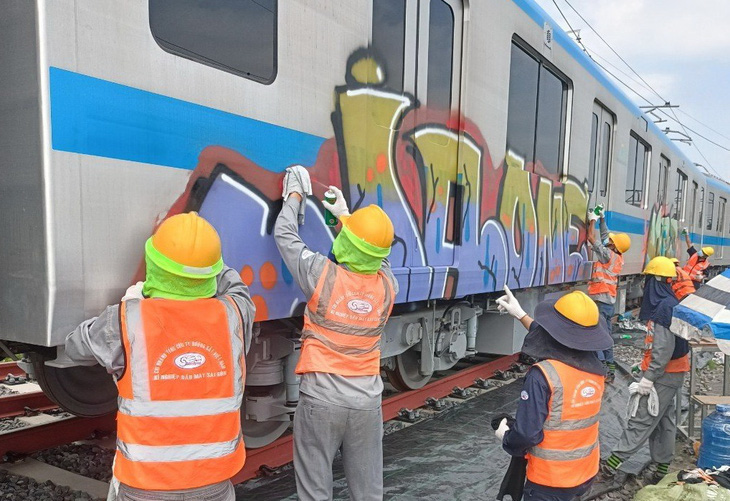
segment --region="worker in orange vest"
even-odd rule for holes
[[[359,209],[350,215],[344,196],[338,188],[330,187],[336,194],[336,202],[323,204],[343,225],[332,246],[332,259],[310,250],[298,235],[298,224],[306,196],[311,194],[311,184],[307,170],[299,165],[286,169],[283,192],[284,203],[275,225],[275,240],[284,262],[307,300],[302,333],[303,344],[296,372],[301,376],[300,397],[294,418],[294,464],[298,498],[305,501],[333,499],[332,465],[336,453],[340,449],[351,500],[381,500],[383,496],[382,429],[381,397],[383,385],[380,375],[380,348],[381,336],[398,292],[398,285],[387,260],[394,236],[394,228],[388,216],[380,207],[373,205]]]
[[[610,233],[607,228],[603,211],[600,207],[587,213],[589,221],[587,232],[587,238],[592,246],[595,260],[591,278],[588,285],[588,294],[596,303],[601,314],[606,320],[610,334],[612,325],[611,320],[614,313],[617,294],[619,277],[624,263],[623,254],[629,250],[631,244],[630,237],[625,233]],[[598,355],[607,364],[606,382],[610,383],[614,381],[616,367],[613,352],[613,345]],[[594,236],[593,221],[600,219],[600,240]]]
[[[526,457],[526,481],[524,485],[524,500],[572,500],[588,491],[599,469],[600,454],[599,433],[599,417],[604,389],[605,367],[598,358],[597,351],[609,348],[613,343],[604,318],[593,300],[582,292],[576,290],[557,299],[539,303],[535,309],[534,319],[527,315],[509,289],[505,287],[506,294],[497,300],[498,308],[519,320],[528,331],[521,352],[540,361],[529,370],[525,378],[514,422],[503,419],[496,433],[506,451],[516,458]],[[510,492],[512,499],[520,499],[518,490]]]
[[[633,390],[640,395],[637,410],[630,416],[619,442],[601,468],[603,480],[614,477],[621,464],[635,453],[648,441],[653,466],[650,473],[653,481],[658,481],[666,474],[674,454],[676,434],[675,409],[675,397],[684,380],[685,373],[689,371],[689,345],[686,340],[676,336],[670,330],[673,308],[679,303],[670,285],[676,274],[675,266],[669,258],[661,256],[653,258],[642,271],[646,276],[641,308],[639,318],[647,322],[647,331],[644,356],[641,365],[643,376]]]
[[[714,248],[710,246],[703,247],[698,251],[692,244],[689,237],[689,232],[686,227],[682,230],[687,246],[687,252],[689,255],[689,259],[684,269],[690,276],[696,289],[700,287],[706,278],[705,270],[710,266],[710,262],[708,258],[714,254]]]
[[[679,259],[675,258],[670,259],[674,263],[677,276],[672,282],[672,288],[678,300],[680,301],[690,294],[694,293],[696,290],[688,272],[683,269],[680,264]]]
[[[214,227],[195,212],[174,215],[164,221],[145,245],[146,279],[130,287],[120,303],[109,306],[97,317],[84,322],[66,337],[65,350],[70,359],[83,365],[99,363],[114,377],[119,391],[117,422],[117,448],[109,499],[117,501],[175,499],[233,501],[236,495],[229,479],[243,467],[246,456],[241,427],[240,412],[245,382],[245,353],[250,343],[255,309],[247,288],[236,271],[223,265],[220,239]]]

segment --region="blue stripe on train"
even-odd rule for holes
[[[194,170],[198,162],[198,156],[205,147],[213,145],[227,147],[240,153],[263,168],[278,172],[293,164],[313,165],[324,138],[196,104],[58,68],[50,67],[50,80],[52,147],[56,150]]]

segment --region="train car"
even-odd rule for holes
[[[401,290],[381,344],[383,373],[398,390],[422,388],[435,373],[477,353],[510,354],[519,351],[525,330],[495,311],[494,300],[508,284],[528,310],[543,298],[585,284],[591,272],[591,254],[586,239],[586,208],[603,203],[610,229],[631,234],[618,312],[636,293],[643,264],[654,255],[683,255],[680,227],[690,226],[694,243],[715,245],[714,265],[727,266],[728,227],[724,218],[730,186],[706,176],[642,113],[532,0],[247,0],[204,2],[193,0],[10,0],[3,14],[0,98],[1,225],[0,256],[0,336],[4,348],[27,355],[44,390],[61,405],[79,415],[95,415],[115,410],[116,385],[101,367],[69,367],[63,356],[64,337],[80,322],[119,300],[128,285],[142,276],[143,243],[164,217],[195,209],[215,226],[222,237],[224,261],[239,270],[257,305],[255,337],[248,355],[247,391],[241,414],[248,447],[269,444],[288,428],[297,398],[296,365],[303,298],[280,258],[271,235],[281,201],[281,176],[287,166],[301,164],[309,169],[315,185],[301,233],[313,250],[327,254],[336,233],[324,224],[321,200],[327,184],[342,186],[351,209],[378,203],[394,220],[396,237],[390,259]]]

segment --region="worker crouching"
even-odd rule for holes
[[[294,464],[298,498],[305,501],[332,499],[332,464],[337,451],[341,450],[350,496],[353,500],[381,500],[383,495],[382,422],[381,396],[383,385],[380,375],[380,341],[385,325],[393,306],[398,287],[387,259],[394,236],[393,224],[381,208],[373,205],[359,209],[350,215],[342,191],[330,186],[336,194],[336,202],[325,206],[343,225],[333,244],[333,260],[308,249],[297,233],[306,196],[312,193],[309,175],[302,166],[288,167],[284,182],[284,204],[275,224],[275,239],[284,262],[306,297],[301,353],[296,372],[301,375],[300,396],[294,419]]]
[[[210,224],[194,212],[172,216],[163,222],[145,245],[146,280],[130,287],[120,304],[109,306],[98,317],[84,322],[66,338],[65,349],[70,359],[83,364],[99,362],[115,377],[119,393],[117,420],[117,449],[109,499],[119,501],[204,499],[214,501],[233,501],[235,497],[230,478],[243,467],[246,456],[241,427],[240,412],[245,382],[245,351],[249,345],[255,309],[246,286],[236,271],[223,265],[219,235]]]
[[[641,366],[643,377],[633,389],[640,395],[638,406],[629,418],[620,440],[610,456],[602,466],[602,477],[612,477],[623,462],[635,453],[648,441],[651,458],[656,469],[651,480],[658,481],[666,474],[674,454],[676,437],[675,398],[678,389],[682,386],[685,374],[689,369],[689,346],[687,341],[674,335],[670,330],[673,311],[678,302],[670,284],[676,273],[674,264],[670,259],[660,256],[652,259],[645,268],[645,285],[639,318],[647,322],[648,331],[645,341],[645,351]]]
[[[604,388],[605,368],[595,352],[609,348],[613,344],[605,322],[594,301],[585,294],[578,291],[567,294],[556,301],[544,301],[536,307],[534,320],[524,312],[510,291],[505,287],[506,295],[498,299],[499,310],[507,312],[519,320],[529,330],[521,350],[525,354],[540,361],[527,372],[514,423],[510,427],[505,419],[496,433],[508,453],[517,458],[526,457],[526,477],[523,500],[571,500],[588,491],[599,469],[600,452],[599,439],[599,416]],[[519,492],[511,491],[512,499],[519,499]]]

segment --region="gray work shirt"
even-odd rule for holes
[[[311,251],[301,239],[298,233],[298,211],[301,202],[294,197],[290,197],[284,203],[276,222],[274,234],[276,243],[283,260],[308,301],[313,294],[328,258],[322,254]],[[378,375],[366,376],[344,376],[336,374],[314,372],[301,374],[300,392],[312,397],[343,407],[354,409],[374,409],[380,407],[383,388],[382,378]],[[398,283],[392,273],[388,260],[384,259],[381,269],[392,284],[396,295],[398,292]]]
[[[610,262],[612,251],[602,243],[608,238],[609,232],[604,218],[600,218],[600,240],[596,240],[592,245],[595,259],[604,264]],[[616,300],[616,297],[612,296],[608,293],[591,294],[590,296],[594,301],[601,302],[605,304],[615,304]]]
[[[662,384],[673,387],[680,387],[684,379],[684,373],[669,373],[665,372],[667,366],[670,361],[675,348],[676,337],[669,329],[657,323],[653,323],[653,335],[651,359],[649,366],[642,376],[656,383]]]
[[[108,372],[117,378],[122,375],[125,365],[125,359],[121,337],[119,314],[119,304],[109,306],[97,317],[84,321],[72,332],[66,337],[65,348],[67,356],[72,360],[82,365],[91,365],[97,363],[105,367]],[[242,281],[238,273],[233,268],[225,267],[217,277],[217,288],[216,297],[229,296],[237,305],[242,317],[244,336],[244,345],[247,353],[250,346],[252,331],[252,325],[255,314],[255,307],[252,301],[247,287]]]

